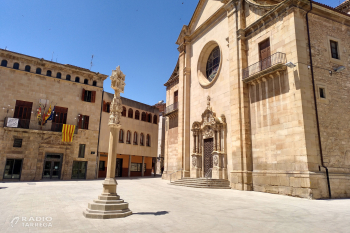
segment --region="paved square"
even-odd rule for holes
[[[87,208],[87,204],[98,197],[102,190],[102,180],[80,181],[67,181],[0,183],[0,232],[141,232],[258,232],[350,232],[350,199],[328,200],[310,200],[256,192],[245,192],[234,190],[219,190],[188,188],[168,185],[168,182],[158,178],[118,179],[118,193],[129,205],[134,214],[126,218],[102,220],[87,219],[82,215],[83,210]],[[39,221],[35,222],[36,217],[40,217]],[[14,218],[19,217],[18,221]]]

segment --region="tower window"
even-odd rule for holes
[[[14,63],[13,66],[14,69],[19,69],[19,63]]]
[[[324,98],[325,100],[326,96],[325,88],[319,88],[319,92],[320,98]]]
[[[25,67],[25,71],[30,72],[31,68],[29,65],[26,65]]]
[[[331,50],[331,54],[332,58],[337,59],[339,59],[338,46],[338,42],[334,41],[331,40],[330,42]]]

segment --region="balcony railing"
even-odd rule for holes
[[[175,102],[174,104],[167,106],[164,112],[165,115],[167,115],[177,110],[178,110],[178,102]]]
[[[6,117],[4,120],[4,127],[11,128],[20,128],[34,130],[49,131],[58,132],[62,132],[63,123],[56,123],[49,121],[46,124],[42,126],[38,124],[38,121],[34,120],[25,119],[13,118]],[[75,133],[76,135],[78,132],[78,128],[76,125],[74,134]]]
[[[265,59],[251,65],[243,70],[243,76],[242,78],[243,80],[247,79],[252,76],[259,73],[260,72],[268,69],[269,68],[279,64],[283,64],[283,66],[286,62],[286,55],[285,53],[277,52],[270,56]]]

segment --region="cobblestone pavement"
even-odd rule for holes
[[[0,183],[0,232],[119,232],[139,232],[146,233],[169,232],[269,232],[350,232],[350,199],[328,200],[310,200],[257,192],[245,192],[234,190],[221,190],[201,189],[173,186],[168,185],[168,182],[159,178],[119,179],[118,194],[127,202],[134,215],[124,218],[103,220],[87,219],[82,215],[83,210],[87,208],[87,204],[98,197],[102,190],[102,180],[82,181],[19,182],[7,183]]]

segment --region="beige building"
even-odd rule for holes
[[[108,76],[71,65],[65,65],[13,52],[5,50],[0,50],[0,82],[0,97],[1,101],[0,116],[0,181],[12,181],[16,180],[27,181],[46,179],[95,179],[97,174],[97,157],[100,114],[103,86],[103,82]],[[46,104],[46,112],[50,106],[54,107],[53,119],[44,124],[39,123],[37,118],[40,102],[42,110]],[[76,125],[72,142],[62,142],[62,124]]]
[[[156,107],[137,102],[123,97],[121,97],[123,108],[121,123],[121,129],[119,130],[119,134],[117,148],[116,177],[145,176],[149,176],[154,173],[157,154],[159,110]],[[105,177],[108,159],[109,137],[109,129],[108,124],[110,105],[113,98],[113,94],[104,92],[103,103],[103,108],[101,120],[101,128],[99,148],[99,177]]]
[[[172,176],[197,178],[210,176],[214,179],[228,180],[232,189],[274,193],[309,198],[350,197],[350,126],[349,122],[350,54],[350,28],[349,1],[343,3],[335,9],[310,0],[220,0],[200,0],[189,24],[184,26],[176,42],[179,46],[179,59],[173,74],[165,85],[167,89],[165,167],[163,178],[168,179]]]

